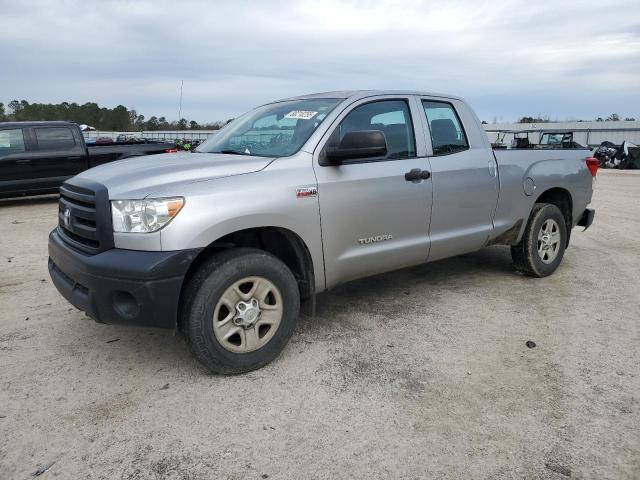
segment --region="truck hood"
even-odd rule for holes
[[[207,153],[195,153],[183,152],[136,157],[109,163],[87,170],[76,177],[82,178],[101,183],[107,187],[110,199],[132,199],[143,198],[163,189],[168,186],[190,183],[255,172],[264,169],[274,158],[253,156]]]

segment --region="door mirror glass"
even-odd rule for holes
[[[338,165],[347,160],[383,157],[387,156],[387,144],[384,133],[379,130],[361,130],[347,132],[339,143],[337,147],[328,145],[326,149],[326,153],[325,157],[326,165]]]

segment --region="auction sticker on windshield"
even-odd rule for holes
[[[303,119],[307,120],[312,118],[319,112],[315,111],[294,110],[286,114],[284,118],[295,119]]]

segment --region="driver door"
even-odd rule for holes
[[[404,175],[412,171],[429,172],[430,168],[422,133],[417,136],[413,125],[420,125],[418,106],[412,96],[379,96],[358,101],[341,114],[320,143],[314,155],[314,169],[317,176],[327,288],[349,280],[425,262],[429,253],[429,239],[428,234],[432,195],[431,178],[407,179]],[[341,139],[348,132],[362,130],[380,130],[385,134],[388,154],[384,157],[348,160],[339,165],[321,166],[318,160],[329,139],[337,128]]]

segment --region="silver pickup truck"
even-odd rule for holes
[[[49,236],[49,272],[56,287],[68,301],[100,323],[118,323],[173,328],[183,333],[194,355],[212,372],[237,373],[259,368],[274,359],[290,339],[302,304],[315,306],[316,294],[350,280],[470,252],[491,245],[510,245],[515,268],[529,276],[544,277],[554,272],[562,260],[573,226],[590,227],[595,212],[588,208],[598,164],[585,149],[493,150],[477,117],[462,99],[448,95],[398,91],[343,91],[301,96],[260,106],[232,122],[192,153],[159,155],[107,164],[86,171],[64,183],[60,190],[59,225]]]

